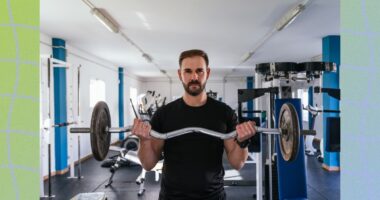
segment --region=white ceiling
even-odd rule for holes
[[[301,0],[233,0],[193,0],[189,1],[169,0],[159,0],[155,1],[147,0],[90,0],[96,7],[105,9],[120,26],[123,33],[124,33],[153,58],[160,67],[166,70],[171,77],[176,77],[179,53],[184,50],[196,48],[205,50],[209,54],[211,71],[219,76],[230,74],[233,68],[237,68],[232,75],[245,75],[251,73],[255,63],[266,62],[293,61],[293,62],[308,61],[313,57],[322,54],[322,37],[329,35],[339,35],[340,9],[340,0],[313,0],[300,16],[288,28],[274,34],[253,56],[253,57],[242,65],[237,67],[241,60],[243,55],[253,49],[257,44],[274,26],[277,21],[291,8]],[[58,37],[63,39],[72,46],[121,66],[138,76],[147,78],[165,76],[152,64],[147,62],[136,48],[131,45],[118,34],[110,32],[90,14],[90,9],[82,0],[40,0],[41,32],[52,37]],[[138,13],[142,13],[151,28],[147,29]]]

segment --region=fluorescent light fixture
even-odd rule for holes
[[[278,22],[275,27],[277,31],[280,31],[284,29],[292,23],[299,15],[305,8],[305,4],[301,4],[303,3],[299,4],[295,7],[289,10]]]
[[[141,14],[143,13],[136,11],[138,12],[135,12],[138,17],[139,17],[141,21],[146,22],[147,21],[144,14]]]
[[[242,56],[241,61],[241,63],[243,63],[250,59],[253,55],[254,53],[255,52],[251,51],[246,53]]]
[[[153,58],[148,54],[147,53],[143,53],[142,56],[143,57],[148,61],[146,62],[152,63],[153,62]]]
[[[149,30],[151,30],[151,28],[149,24],[150,23],[144,22],[143,21],[143,25]]]
[[[150,25],[146,19],[145,15],[142,13],[137,11],[136,13],[135,11],[136,14],[140,19],[145,27],[149,30],[151,30],[151,29]]]
[[[110,31],[114,33],[118,33],[119,31],[119,27],[106,16],[102,13],[102,11],[96,8],[92,8],[91,10],[91,14],[96,18]]]

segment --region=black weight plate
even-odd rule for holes
[[[262,63],[260,64],[256,64],[256,68],[255,69],[256,73],[263,75],[267,75],[270,74],[270,63]]]
[[[306,65],[305,66],[305,70],[308,72],[319,71],[325,71],[326,69],[325,64],[327,63],[323,62],[305,62],[300,64]]]
[[[95,106],[92,113],[91,124],[91,132],[90,136],[91,140],[91,146],[94,158],[99,161],[103,160],[107,156],[110,144],[111,134],[106,130],[111,127],[111,121],[109,109],[106,103],[102,101],[99,101]]]
[[[284,160],[289,162],[296,159],[299,149],[300,132],[300,128],[299,124],[298,117],[296,110],[293,105],[289,103],[286,103],[282,105],[280,112],[279,124],[280,132],[280,148],[282,156]]]
[[[275,65],[275,72],[283,72],[285,73],[290,72],[294,72],[296,69],[297,65],[296,63],[288,62],[276,62]]]
[[[306,71],[306,67],[305,64],[301,63],[298,64],[294,66],[294,72],[300,73],[301,72],[305,72]]]

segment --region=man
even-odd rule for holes
[[[205,91],[205,86],[210,74],[209,62],[207,54],[201,50],[194,49],[182,52],[179,59],[180,68],[177,72],[185,90],[183,97],[170,103],[155,112],[150,124],[135,118],[132,133],[140,137],[140,143],[138,154],[144,169],[149,170],[153,168],[164,153],[164,162],[159,200],[180,200],[184,199],[221,200],[226,199],[226,195],[224,191],[223,184],[224,169],[222,164],[223,150],[225,150],[228,160],[232,167],[238,170],[242,168],[248,156],[247,142],[255,133],[254,122],[247,122],[237,125],[237,118],[233,110],[225,104],[208,97]],[[152,138],[149,134],[151,129],[161,133],[165,133],[187,127],[200,127],[224,133],[228,133],[236,129],[237,135],[235,139],[222,140],[212,136],[196,133],[191,133],[165,140]]]

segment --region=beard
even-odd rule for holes
[[[205,88],[206,83],[202,84],[200,82],[196,81],[191,81],[187,84],[186,84],[182,82],[184,88],[186,92],[192,96],[198,96]],[[195,86],[197,87],[194,87]]]

